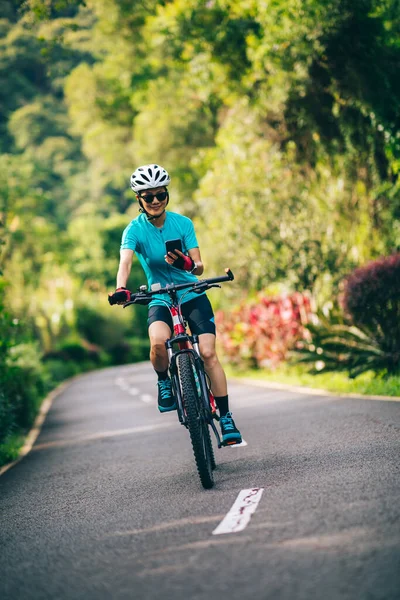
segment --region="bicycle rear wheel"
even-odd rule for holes
[[[215,464],[211,440],[207,423],[204,414],[204,408],[198,395],[194,375],[195,366],[193,356],[189,353],[184,353],[178,356],[177,361],[182,394],[193,451],[197,468],[201,483],[205,489],[210,489],[214,486],[213,470]]]

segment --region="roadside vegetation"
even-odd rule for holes
[[[14,457],[20,436],[30,427],[43,397],[55,384],[83,370],[147,359],[146,309],[124,310],[107,305],[107,291],[114,289],[122,229],[138,214],[128,183],[133,168],[141,163],[160,162],[172,174],[171,208],[194,218],[208,277],[219,274],[230,265],[236,280],[219,295],[211,293],[221,328],[221,351],[236,370],[252,369],[268,377],[289,372],[316,382],[352,375],[354,384],[396,389],[400,354],[398,272],[400,241],[400,45],[400,16],[396,0],[275,0],[179,0],[130,3],[113,0],[3,0],[0,22],[0,234],[0,463]],[[136,261],[129,284],[132,290],[144,283],[142,270]],[[287,367],[291,360],[305,361],[303,366]]]

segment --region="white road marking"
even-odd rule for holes
[[[155,373],[151,373],[147,375],[145,374],[138,375],[134,375],[126,377],[127,380],[132,382],[133,383],[151,382],[155,384],[156,384],[157,379]]]
[[[261,498],[264,488],[242,489],[230,510],[222,521],[212,533],[214,535],[241,532],[248,524],[252,515],[255,511]]]
[[[120,377],[119,377],[115,379],[115,384],[123,390],[126,391],[129,389],[129,385],[124,378]]]
[[[150,403],[154,401],[154,397],[149,394],[142,394],[140,399],[144,402],[146,403]]]
[[[154,382],[154,374],[149,375],[144,375],[125,377],[117,377],[114,382],[119,388],[133,396],[139,395],[140,389],[136,387],[130,385],[130,380],[133,383],[143,383]],[[149,394],[141,394],[141,400],[146,403],[150,403],[153,402],[153,397]]]

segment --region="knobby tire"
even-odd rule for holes
[[[211,439],[209,427],[207,426],[205,429],[205,443],[207,444],[211,467],[213,471],[216,467],[216,465],[214,453]]]
[[[216,470],[216,464],[214,452],[210,434],[210,429],[208,426],[206,429],[206,438],[209,451],[210,459],[212,470]]]
[[[208,425],[204,419],[201,400],[198,396],[194,375],[194,361],[191,353],[183,353],[178,358],[178,365],[180,380],[182,394],[193,451],[197,468],[201,483],[205,489],[210,489],[214,486],[213,470],[215,463],[211,440]]]

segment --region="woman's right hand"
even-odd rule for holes
[[[130,300],[131,293],[128,289],[124,287],[121,287],[116,289],[114,293],[109,293],[108,296],[108,301],[110,305],[118,304],[120,305],[124,304]]]

